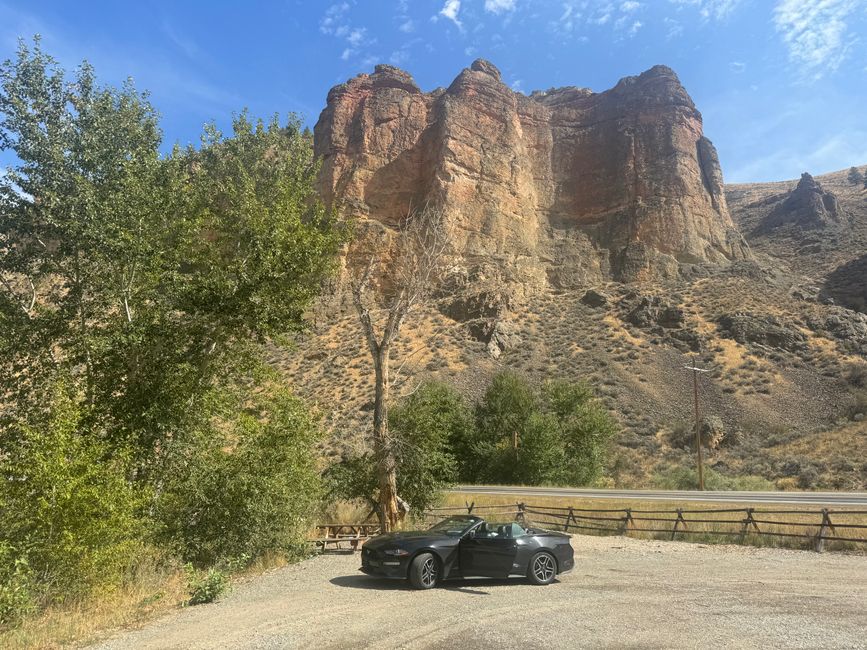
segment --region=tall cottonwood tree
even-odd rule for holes
[[[161,461],[185,436],[217,431],[211,423],[222,399],[241,403],[261,354],[260,341],[304,327],[304,313],[335,265],[343,237],[332,215],[318,200],[314,185],[317,169],[312,148],[297,119],[252,121],[243,113],[235,117],[229,135],[207,126],[200,146],[161,154],[162,137],[155,108],[129,81],[119,88],[98,85],[93,69],[86,62],[70,75],[35,41],[32,45],[21,43],[16,57],[0,65],[0,145],[15,161],[0,178],[0,445],[17,430],[12,424],[29,421],[47,409],[57,380],[82,397],[79,433],[107,446],[106,455],[130,458],[132,480],[154,485]]]
[[[384,531],[395,529],[400,517],[397,500],[397,466],[394,440],[389,430],[388,413],[390,398],[393,345],[405,320],[412,310],[429,298],[440,280],[446,255],[447,243],[442,210],[429,204],[420,209],[409,213],[393,231],[387,228],[379,242],[370,237],[359,237],[350,248],[348,258],[352,299],[372,362],[374,375],[374,395],[372,439],[378,486],[378,515]]]

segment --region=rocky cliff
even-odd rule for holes
[[[453,251],[468,278],[497,275],[512,285],[526,290],[577,287],[611,279],[629,281],[676,277],[682,264],[722,264],[751,255],[728,213],[718,159],[712,143],[703,136],[701,115],[671,69],[659,65],[638,76],[623,78],[614,88],[600,93],[574,87],[537,91],[527,97],[506,87],[494,65],[478,59],[446,88],[423,93],[408,73],[382,64],[370,75],[362,74],[332,89],[315,129],[315,150],[323,161],[319,185],[326,201],[338,205],[343,213],[371,226],[394,225],[412,209],[430,202],[444,207]]]
[[[840,224],[844,220],[845,216],[834,193],[826,191],[819,182],[815,180],[811,174],[804,172],[796,187],[781,200],[759,225],[755,234],[761,234],[788,224],[804,230],[821,229]],[[777,198],[772,196],[771,200]]]

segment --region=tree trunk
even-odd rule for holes
[[[389,359],[389,345],[382,345],[374,356],[375,374],[374,422],[373,429],[374,450],[376,459],[379,485],[379,518],[383,533],[394,530],[397,525],[399,516],[397,501],[396,476],[396,464],[388,428]]]

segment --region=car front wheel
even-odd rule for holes
[[[556,576],[556,562],[554,558],[551,554],[544,552],[539,552],[531,559],[528,570],[528,579],[533,583],[539,585],[546,585],[552,583]]]
[[[409,580],[412,586],[417,589],[429,589],[435,586],[439,576],[439,567],[436,558],[430,553],[422,553],[413,559],[409,571]]]

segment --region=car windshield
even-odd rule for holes
[[[459,537],[466,533],[469,529],[479,521],[477,517],[463,516],[452,516],[438,523],[429,529],[429,532],[443,534],[454,537]]]

